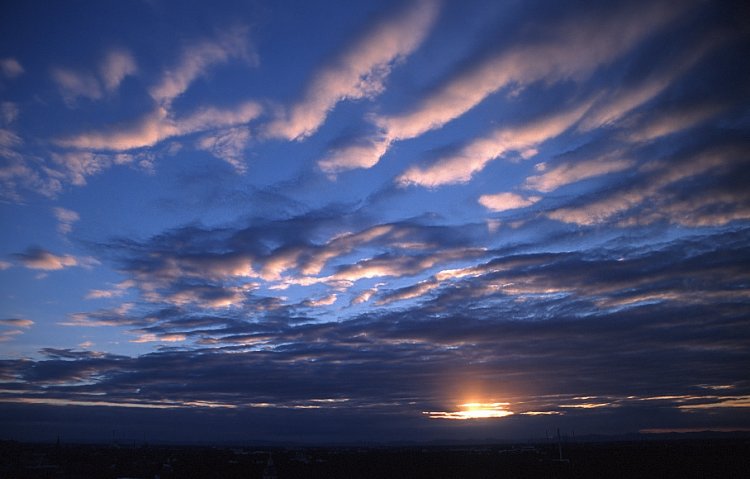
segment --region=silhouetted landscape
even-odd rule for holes
[[[0,477],[11,479],[34,478],[161,478],[402,478],[670,478],[744,478],[750,470],[750,437],[694,438],[675,439],[665,436],[655,439],[605,441],[565,440],[560,444],[553,440],[530,443],[479,445],[279,447],[259,446],[194,446],[131,444],[48,444],[5,441],[0,443]]]

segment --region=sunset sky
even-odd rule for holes
[[[15,1],[0,6],[0,407],[0,439],[109,441],[113,436],[161,441],[280,441],[323,442],[542,437],[555,427],[578,434],[711,430],[750,430],[750,61],[750,12],[745,2],[675,1],[246,1]]]

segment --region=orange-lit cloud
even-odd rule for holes
[[[478,419],[500,418],[509,416],[515,414],[506,408],[510,403],[467,403],[457,405],[461,410],[448,412],[444,411],[426,411],[422,413],[433,419],[465,420]]]

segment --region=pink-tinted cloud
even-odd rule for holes
[[[466,113],[494,93],[511,86],[522,87],[539,80],[556,81],[586,77],[598,67],[615,60],[651,34],[671,21],[689,6],[689,1],[677,8],[669,2],[652,2],[644,10],[625,7],[601,13],[582,13],[569,18],[558,26],[537,34],[534,40],[523,42],[472,66],[446,82],[411,109],[399,114],[376,117],[375,122],[381,131],[375,137],[359,139],[355,144],[335,150],[318,163],[322,170],[331,173],[357,168],[369,168],[378,163],[394,141],[414,138],[442,126]],[[409,183],[410,178],[401,178]]]
[[[185,48],[175,66],[165,71],[160,81],[149,90],[150,94],[159,104],[168,108],[172,101],[186,91],[192,82],[207,72],[209,68],[224,63],[233,58],[241,59],[252,64],[257,63],[257,55],[251,51],[247,43],[247,30],[243,28],[236,28],[224,32],[215,39],[206,40],[192,44]]]
[[[533,196],[525,197],[515,193],[509,192],[502,192],[502,193],[483,195],[478,200],[480,204],[491,211],[498,212],[526,207],[532,205],[542,198],[538,196]]]
[[[330,152],[325,158],[321,159],[318,163],[319,168],[323,171],[330,174],[335,174],[344,171],[361,168],[368,169],[377,164],[380,159],[387,151],[391,143],[390,139],[383,137],[373,137],[371,138],[363,138],[357,143],[341,147]]]
[[[103,97],[103,93],[98,80],[93,74],[86,72],[79,72],[67,68],[57,67],[52,70],[52,77],[57,85],[64,100],[69,106],[73,106],[78,97],[83,97],[92,100],[96,100]]]
[[[206,135],[199,139],[197,146],[201,149],[210,152],[212,155],[225,161],[229,164],[239,173],[246,173],[247,166],[244,160],[243,153],[251,137],[250,132],[247,128],[239,127],[216,131],[218,132]]]
[[[594,177],[625,170],[634,166],[634,162],[632,160],[620,158],[619,153],[601,158],[575,162],[567,162],[559,165],[551,169],[546,170],[541,174],[528,177],[525,182],[524,186],[529,189],[547,193],[555,190],[563,186]]]
[[[48,251],[38,248],[32,248],[23,253],[16,254],[15,256],[25,267],[30,269],[47,271],[60,270],[69,267],[77,266],[80,264],[77,258],[71,255],[56,255]]]
[[[719,205],[725,201],[714,193],[710,195],[699,195],[702,200],[693,199],[694,203],[683,200],[677,201],[664,189],[683,180],[705,174],[720,172],[730,165],[739,163],[747,157],[747,149],[740,146],[725,146],[694,154],[683,162],[675,163],[665,160],[660,160],[641,168],[641,172],[648,175],[644,182],[612,193],[583,205],[556,209],[547,214],[549,218],[568,223],[583,225],[590,225],[603,222],[648,202],[659,207],[650,214],[641,214],[638,221],[646,223],[659,219],[668,219],[675,223],[689,225],[719,225],[735,219],[746,219],[750,213],[750,207],[742,206],[744,202],[739,202],[736,193],[725,193],[732,198],[725,198],[729,204],[740,207],[725,212],[719,211],[704,215],[697,211],[698,207],[710,204]],[[678,215],[678,211],[684,214]]]
[[[54,207],[53,210],[55,216],[58,221],[57,229],[60,234],[65,235],[71,232],[73,227],[73,223],[74,223],[80,220],[79,214],[75,211],[60,207]]]
[[[267,135],[271,137],[290,139],[298,139],[306,137],[315,132],[325,120],[330,110],[339,102],[345,100],[354,100],[374,96],[382,92],[384,88],[384,83],[394,63],[408,55],[418,47],[429,31],[437,15],[439,2],[431,0],[417,0],[404,11],[395,16],[375,25],[342,54],[315,74],[301,101],[291,107],[287,115],[270,123],[266,128]]]
[[[434,187],[455,183],[468,182],[475,173],[483,170],[487,163],[511,152],[519,152],[522,157],[534,156],[538,145],[559,135],[579,121],[591,105],[589,101],[561,113],[537,120],[523,126],[498,128],[489,135],[470,142],[455,154],[440,158],[432,164],[424,167],[414,165],[397,178],[397,182],[403,186],[412,184],[421,186]]]
[[[14,318],[9,318],[7,319],[0,319],[0,326],[4,326],[20,328],[26,328],[31,327],[34,323],[34,321],[26,319]]]
[[[399,139],[412,138],[439,127],[460,116],[483,100],[489,95],[512,83],[526,84],[542,79],[559,79],[585,76],[598,66],[610,62],[627,51],[640,41],[675,17],[680,10],[667,2],[651,2],[645,10],[629,8],[611,11],[604,15],[586,13],[570,19],[559,26],[545,32],[544,40],[525,43],[495,56],[465,72],[424,100],[416,109],[399,116],[381,118],[379,122],[389,133],[389,137]]]
[[[715,116],[724,110],[727,106],[719,104],[703,104],[675,111],[659,112],[652,114],[649,118],[639,121],[639,124],[627,137],[630,141],[639,142],[651,141],[658,138],[672,134],[694,127]]]
[[[5,101],[0,104],[0,119],[4,126],[8,126],[15,122],[21,112],[17,104],[7,101]]]
[[[133,124],[120,126],[103,131],[94,131],[58,140],[60,146],[79,149],[92,150],[124,151],[152,146],[166,139],[192,133],[244,124],[256,118],[262,111],[261,106],[254,102],[246,102],[233,109],[204,108],[187,117],[175,118],[165,108],[159,108]]]
[[[715,35],[701,39],[666,65],[636,84],[609,92],[595,105],[585,119],[581,122],[580,129],[584,131],[589,131],[600,127],[614,124],[633,111],[655,98],[663,92],[687,71],[694,66],[710,52],[723,43],[725,37]]]
[[[117,49],[109,52],[100,65],[99,73],[105,88],[109,93],[117,89],[124,78],[137,72],[137,66],[135,60],[129,51],[122,49]]]
[[[23,74],[25,70],[21,64],[14,58],[9,57],[7,58],[0,59],[0,72],[7,78],[15,78]]]
[[[306,300],[302,305],[309,307],[320,307],[333,305],[337,300],[337,294],[331,294],[324,297],[318,299],[310,300]]]
[[[171,334],[157,335],[153,333],[142,333],[139,337],[129,342],[137,343],[160,342],[182,342],[187,339],[185,335],[181,334]]]

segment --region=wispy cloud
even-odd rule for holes
[[[0,325],[4,326],[13,327],[27,328],[33,325],[34,321],[26,319],[14,318],[10,318],[6,319],[0,319]]]
[[[0,59],[0,70],[5,77],[10,79],[15,78],[23,74],[25,70],[21,64],[16,59],[11,57]]]
[[[67,235],[72,231],[74,223],[80,220],[80,217],[78,213],[72,210],[61,207],[54,207],[53,210],[55,216],[58,221],[57,231],[62,235]]]
[[[153,146],[166,139],[198,132],[244,124],[256,118],[261,113],[262,109],[260,105],[254,102],[245,102],[232,109],[220,109],[209,107],[201,109],[186,117],[174,118],[165,108],[160,108],[142,118],[134,124],[112,128],[106,131],[97,131],[85,133],[56,141],[60,146],[88,150],[123,151]]]
[[[239,173],[245,173],[247,166],[244,160],[243,153],[251,137],[250,131],[246,128],[238,127],[218,131],[213,134],[208,134],[200,138],[197,144],[198,148],[209,152],[214,156],[219,158],[225,161],[229,164]]]
[[[316,299],[312,299],[304,301],[303,304],[304,306],[316,308],[315,307],[329,306],[333,304],[337,301],[337,294],[331,294],[324,297]]]
[[[621,158],[620,152],[613,152],[601,158],[579,161],[570,161],[562,163],[552,168],[541,168],[542,174],[528,177],[523,185],[527,188],[546,193],[553,191],[563,186],[587,179],[625,170],[636,165],[633,160]],[[541,163],[537,167],[546,165]]]
[[[431,28],[437,15],[439,3],[435,0],[415,0],[403,11],[397,12],[394,16],[374,25],[368,30],[345,51],[314,75],[301,101],[291,107],[287,115],[268,124],[265,129],[267,136],[290,139],[300,139],[308,136],[315,132],[325,120],[330,110],[339,102],[345,100],[354,100],[374,96],[382,92],[385,80],[394,64],[408,55],[418,47]]]
[[[12,102],[7,101],[3,101],[0,105],[0,119],[4,126],[8,126],[15,122],[20,114],[20,110],[17,104]]]
[[[247,29],[243,27],[237,27],[227,30],[218,35],[217,38],[195,42],[185,47],[178,61],[173,67],[166,70],[161,78],[149,91],[151,95],[158,104],[168,109],[171,105],[172,101],[184,93],[193,81],[205,74],[212,67],[224,63],[233,58],[240,59],[251,64],[257,63],[257,57],[254,51],[250,48],[247,38]]]
[[[70,255],[57,255],[43,249],[36,247],[32,247],[21,253],[17,253],[12,256],[23,264],[22,265],[29,269],[48,271],[60,270],[74,266],[89,267],[98,264],[97,260],[91,257],[86,257],[80,258]]]
[[[13,255],[25,266],[30,269],[43,270],[47,271],[58,270],[79,265],[77,258],[71,255],[56,255],[40,248],[29,248],[26,252]]]
[[[693,105],[687,107],[652,113],[649,117],[641,120],[638,125],[631,130],[627,137],[630,141],[639,142],[651,141],[662,137],[680,132],[689,129],[698,125],[717,115],[721,112],[726,109],[726,105],[716,103],[709,103],[705,104]]]
[[[595,9],[585,13],[579,12],[538,34],[533,40],[527,40],[474,64],[445,81],[415,107],[400,114],[378,116],[375,121],[381,132],[369,142],[370,148],[357,147],[343,148],[321,161],[320,167],[329,172],[375,165],[394,141],[414,138],[442,126],[466,113],[494,93],[511,86],[522,87],[541,80],[552,82],[568,79],[581,79],[591,74],[597,67],[611,62],[678,16],[687,5],[677,8],[667,2],[654,2],[642,8],[649,10],[622,7],[604,12]]]
[[[172,334],[158,335],[151,333],[143,333],[137,338],[130,342],[137,343],[162,342],[181,342],[186,340],[186,336],[181,334]]]
[[[118,49],[108,52],[106,56],[100,65],[99,69],[99,73],[106,91],[111,92],[116,90],[124,78],[137,72],[137,65],[133,56],[129,51],[122,49]]]
[[[96,100],[103,97],[103,93],[99,81],[92,73],[75,71],[69,68],[55,67],[51,73],[53,79],[58,86],[65,102],[70,106],[74,106],[77,98],[82,97],[92,100]]]
[[[52,79],[57,85],[66,104],[71,107],[75,107],[77,98],[82,97],[91,100],[98,100],[104,97],[106,93],[114,93],[124,78],[137,72],[137,65],[131,53],[124,49],[116,49],[108,52],[100,63],[98,70],[98,77],[94,72],[61,67],[54,67],[51,71]]]
[[[26,319],[16,318],[8,318],[6,319],[0,319],[0,343],[12,341],[14,339],[18,336],[24,334],[24,329],[27,329],[34,325],[34,321]],[[0,373],[0,378],[2,377],[2,373]],[[13,328],[11,329],[4,329],[6,328]]]
[[[505,192],[501,193],[482,195],[478,200],[480,204],[491,211],[498,212],[526,207],[532,205],[542,198],[538,196],[533,196],[525,197],[515,193],[509,192]]]
[[[581,204],[558,208],[548,213],[550,218],[568,223],[590,225],[618,218],[626,224],[635,221],[649,223],[661,219],[680,224],[690,225],[705,224],[724,224],[735,219],[746,218],[750,211],[746,195],[739,191],[727,190],[722,194],[702,192],[689,201],[674,193],[674,185],[700,175],[719,178],[736,170],[746,163],[747,145],[730,143],[709,146],[700,151],[690,152],[669,160],[664,159],[642,167],[639,176],[629,183],[595,196],[578,200]],[[624,219],[628,211],[638,213],[639,218]]]
[[[126,280],[121,282],[114,285],[114,288],[105,290],[97,289],[90,290],[85,297],[87,299],[97,299],[112,298],[119,297],[125,294],[127,290],[135,285],[134,281],[130,280]]]
[[[536,154],[536,147],[542,143],[556,137],[571,127],[582,118],[590,106],[591,102],[585,102],[566,111],[548,116],[517,127],[503,127],[497,129],[489,135],[472,141],[463,147],[455,154],[446,156],[425,167],[416,166],[409,168],[395,180],[402,186],[413,184],[421,186],[436,187],[448,184],[466,182],[470,180],[475,173],[480,171],[491,161],[511,152],[517,152],[525,159]]]
[[[587,131],[606,126],[611,126],[633,111],[652,100],[662,93],[678,79],[693,67],[709,53],[726,41],[726,37],[715,33],[692,42],[674,58],[670,58],[666,64],[647,75],[640,81],[629,83],[604,95],[598,103],[581,123],[580,130]]]

